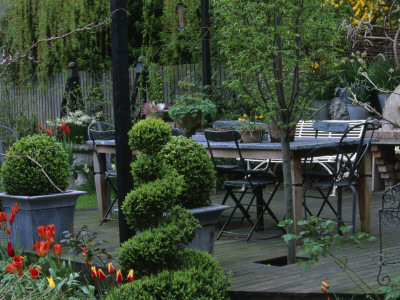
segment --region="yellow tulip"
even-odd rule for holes
[[[55,284],[53,278],[51,277],[46,277],[48,281],[49,285],[50,288],[53,289],[55,288]]]

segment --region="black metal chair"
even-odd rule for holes
[[[96,155],[101,174],[108,183],[108,200],[107,209],[102,220],[100,224],[101,225],[107,220],[115,220],[108,216],[112,214],[112,209],[115,204],[117,200],[117,189],[115,183],[113,182],[117,177],[117,170],[112,167],[112,154],[106,154],[106,159],[105,164],[100,158],[96,145],[96,141],[103,140],[115,140],[115,128],[113,124],[106,122],[99,121],[91,123],[88,127],[88,137],[91,142],[90,146],[91,145]],[[110,186],[113,191],[116,196],[112,197],[111,196]]]
[[[10,145],[13,142],[17,141],[18,139],[17,135],[14,130],[6,126],[2,125],[0,125],[0,154],[5,154],[5,153],[7,149],[6,145]],[[5,159],[5,155],[0,155],[0,166],[4,163]],[[2,191],[2,186],[0,180],[0,191]]]
[[[309,152],[303,162],[303,176],[305,176],[305,187],[303,195],[303,204],[305,208],[305,215],[307,219],[307,213],[313,215],[307,205],[306,200],[308,198],[321,199],[322,203],[316,215],[319,217],[326,205],[331,209],[337,219],[338,224],[338,228],[343,225],[342,214],[342,189],[346,187],[350,188],[353,196],[352,201],[352,224],[353,235],[355,232],[356,207],[357,203],[357,193],[355,185],[359,175],[360,168],[364,161],[367,152],[370,146],[375,127],[373,123],[366,122],[347,129],[342,136],[337,148],[325,147],[316,148]],[[361,137],[356,139],[357,148],[356,152],[348,153],[343,145],[343,141],[349,139],[348,137],[352,130],[359,126],[363,126]],[[333,168],[331,174],[321,172],[321,167],[318,161],[313,157],[331,155],[334,154]],[[336,210],[328,199],[334,188],[337,188],[337,208]],[[367,130],[371,131],[370,136],[366,137]],[[317,194],[313,193],[315,190]]]
[[[383,272],[383,268],[392,264],[397,269],[400,262],[400,252],[397,247],[388,249],[388,251],[383,252],[383,244],[385,240],[389,240],[397,237],[392,234],[400,228],[400,184],[397,184],[385,190],[382,196],[381,205],[379,212],[379,244],[380,248],[379,261],[379,272],[377,278],[378,283],[381,285],[388,285],[392,280],[388,272]]]
[[[247,219],[252,226],[250,233],[243,236],[247,236],[246,242],[248,242],[254,232],[259,229],[263,229],[264,213],[267,212],[277,224],[279,221],[269,206],[280,184],[279,180],[269,171],[268,167],[257,170],[252,170],[247,168],[247,163],[243,158],[240,148],[239,143],[241,136],[240,132],[233,130],[228,131],[205,131],[205,135],[212,162],[213,162],[217,175],[222,183],[222,188],[227,191],[222,202],[223,204],[230,196],[235,204],[233,209],[218,235],[217,240],[221,237],[223,233],[228,233],[236,235],[242,235],[240,234],[225,231],[237,209],[241,211],[243,215],[243,220]],[[237,151],[237,165],[223,165],[217,164],[213,154],[213,144],[221,142],[235,143]],[[255,222],[252,221],[249,210],[256,199],[257,214],[257,218]],[[274,186],[267,201],[264,200],[263,191],[269,185]],[[252,198],[248,204],[242,204],[245,194],[249,191],[253,194]],[[220,178],[228,174],[242,179],[225,180]],[[240,192],[240,197],[236,196],[235,192]]]

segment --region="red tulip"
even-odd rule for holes
[[[18,256],[20,255],[15,255],[13,258],[13,262],[12,262],[14,266],[15,271],[18,271],[18,276],[21,277],[22,275],[23,267],[23,263],[24,257]]]
[[[43,128],[41,124],[38,124],[39,129],[42,130],[43,130]]]
[[[10,274],[14,274],[16,270],[13,264],[11,263],[7,263],[5,270],[6,271]]]
[[[11,230],[8,226],[6,229],[7,234],[10,235],[11,234]]]
[[[116,278],[116,282],[123,282],[123,278],[120,270],[118,270],[117,273]]]
[[[15,215],[11,213],[10,212],[8,219],[10,226],[14,225],[13,224],[14,218]]]
[[[102,270],[103,269],[98,269],[98,276],[100,280],[104,280],[106,277],[106,276]]]
[[[127,281],[133,281],[134,279],[134,273],[133,269],[130,269],[128,274]]]
[[[45,235],[46,227],[43,225],[39,225],[41,226],[38,226],[37,230],[38,234],[41,239],[45,239]]]
[[[67,126],[65,130],[66,133],[69,134],[70,134],[70,130],[68,126]]]
[[[112,264],[112,262],[109,262],[108,265],[108,270],[109,274],[111,274],[115,273],[115,270]]]
[[[11,242],[8,241],[7,244],[7,249],[8,249],[7,253],[9,257],[13,257],[15,256],[15,252],[12,246]]]
[[[54,237],[56,233],[55,226],[54,224],[50,224],[46,226],[46,230],[49,230]]]
[[[50,247],[50,243],[47,241],[41,241],[39,242],[35,242],[34,247],[38,256],[41,257],[43,257],[47,255]]]
[[[61,125],[62,130],[64,130],[66,126],[65,121],[62,121],[62,127]]]
[[[14,209],[15,213],[18,213],[19,211],[18,203],[15,203],[14,205]]]
[[[45,237],[47,241],[48,241],[50,245],[54,243],[54,236],[51,231],[46,229],[45,233]]]
[[[12,213],[15,217],[16,213],[13,207],[11,207],[11,215]]]
[[[85,261],[85,264],[84,264],[86,268],[88,267],[88,263],[89,262]]]
[[[7,216],[5,212],[0,212],[0,222],[7,222]]]
[[[39,267],[35,268],[37,267],[31,267],[29,270],[30,274],[32,279],[36,279],[38,276],[41,270],[41,268]]]
[[[48,135],[52,134],[50,132],[50,130],[51,129],[47,128],[46,132]]]
[[[93,278],[98,278],[98,273],[95,266],[92,266],[91,269],[91,273]]]
[[[52,246],[54,254],[57,255],[61,255],[62,249],[62,244],[55,244]]]

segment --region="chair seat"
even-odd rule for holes
[[[236,180],[228,181],[224,181],[224,186],[230,186],[239,187],[244,186],[249,188],[252,186],[251,185],[248,180],[242,179],[244,180]],[[276,180],[262,179],[252,179],[251,181],[254,187],[260,187],[264,188],[268,185],[275,184],[276,182]]]

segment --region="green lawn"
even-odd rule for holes
[[[86,208],[93,207],[97,207],[97,199],[95,190],[90,190],[92,191],[87,191],[87,194],[81,195],[83,196],[78,197],[76,205],[76,209]],[[80,190],[84,190],[85,189],[77,188]]]

